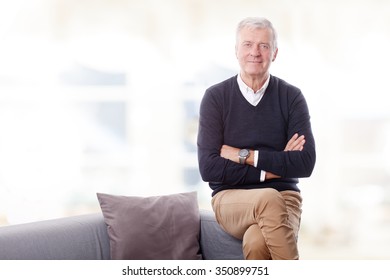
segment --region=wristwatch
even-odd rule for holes
[[[250,153],[251,152],[247,149],[241,149],[238,154],[239,159],[239,163],[241,164],[245,164],[246,159],[249,157]]]

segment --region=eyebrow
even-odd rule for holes
[[[271,44],[267,42],[261,42],[257,43],[249,40],[246,40],[242,42],[242,44],[249,43],[253,44],[266,45],[271,46]]]

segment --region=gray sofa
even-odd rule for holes
[[[0,227],[0,260],[90,260],[99,259],[106,260],[110,259],[110,247],[106,224],[101,213],[90,214],[24,224],[7,226]],[[206,260],[243,259],[241,241],[234,238],[227,234],[220,228],[215,219],[212,211],[200,209],[200,245],[202,258]]]

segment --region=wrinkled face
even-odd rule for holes
[[[272,43],[272,32],[268,29],[253,29],[245,27],[239,32],[236,45],[236,56],[238,60],[241,70],[242,75],[249,76],[253,78],[262,77],[268,73],[271,63],[275,60],[277,53],[277,49],[274,50]]]

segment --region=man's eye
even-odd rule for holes
[[[266,44],[262,44],[261,43],[260,48],[264,50],[268,50],[269,48],[270,47]]]

